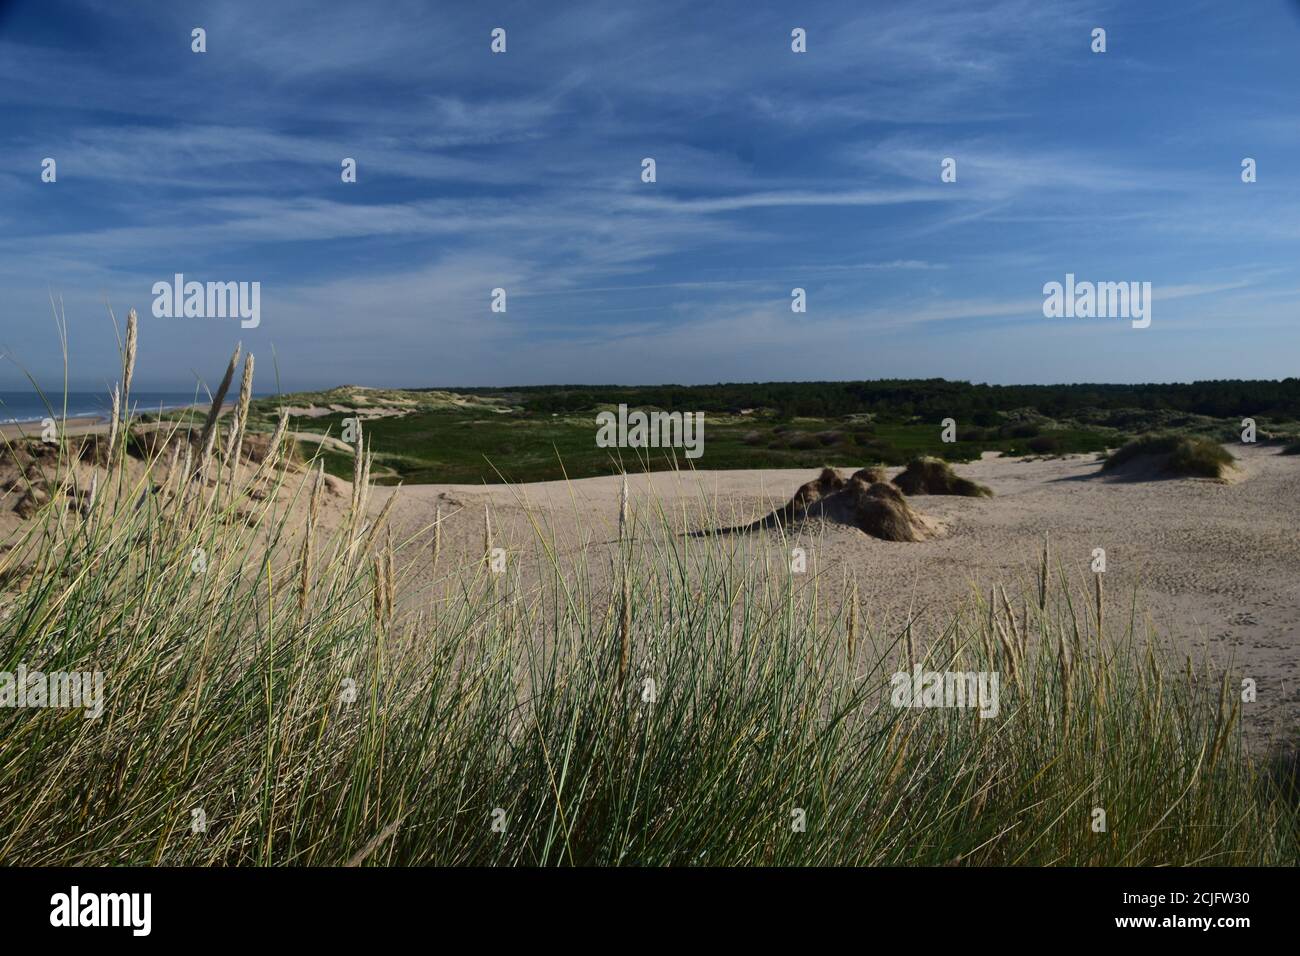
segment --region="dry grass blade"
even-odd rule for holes
[[[401,821],[397,820],[387,826],[344,864],[347,868],[358,867],[398,831]]]
[[[128,311],[123,371],[123,394],[129,399],[134,372],[138,343],[138,320],[136,310],[132,308]]]
[[[241,355],[241,345],[237,344],[218,389],[213,398],[209,411],[199,438],[199,446],[202,450],[199,469],[200,474],[205,474],[213,454],[216,437],[216,426]]]

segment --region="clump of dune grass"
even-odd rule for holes
[[[1045,604],[1018,618],[1006,591],[973,600],[936,633],[863,626],[856,589],[843,603],[817,575],[795,575],[741,538],[728,549],[691,537],[653,501],[609,517],[623,523],[617,575],[600,575],[583,552],[564,555],[541,530],[529,553],[538,574],[493,573],[482,559],[427,561],[428,537],[393,540],[375,533],[362,490],[333,532],[318,514],[322,483],[317,467],[270,469],[271,491],[255,498],[247,472],[222,459],[236,445],[214,416],[194,441],[203,469],[157,457],[129,468],[120,438],[88,511],[51,497],[0,562],[0,575],[21,565],[27,584],[4,593],[0,622],[2,668],[103,672],[107,694],[101,718],[65,710],[0,708],[0,864],[396,865],[1283,864],[1296,863],[1296,802],[1245,750],[1229,677],[1169,668],[1136,614],[1088,614],[1089,597],[1061,581]],[[927,671],[987,672],[1000,676],[997,713],[892,706],[894,674]],[[396,560],[409,548],[421,557],[398,574]],[[1107,831],[1094,832],[1095,807],[1106,810]],[[366,455],[358,441],[356,472],[364,482]]]
[[[1280,454],[1287,455],[1300,455],[1300,440],[1293,440],[1284,446]]]
[[[828,466],[824,466],[816,478],[799,487],[791,499],[784,507],[773,513],[769,520],[784,524],[792,522],[823,510],[827,499],[843,490],[846,486],[846,481],[838,471]]]
[[[860,481],[869,486],[873,484],[888,482],[888,477],[887,470],[882,466],[870,466],[865,468],[860,469],[851,476],[851,481]]]
[[[816,478],[799,487],[788,503],[765,517],[740,528],[725,529],[723,533],[787,527],[802,520],[825,520],[851,525],[876,538],[897,542],[915,542],[928,538],[928,529],[922,518],[913,511],[898,488],[887,482],[884,468],[863,468],[846,480],[834,468],[824,467]]]
[[[846,483],[842,475],[835,469],[825,465],[815,479],[798,488],[790,505],[807,509],[820,500],[844,488]]]
[[[957,475],[946,461],[931,457],[913,458],[893,481],[905,494],[950,495],[973,497],[992,497],[991,489]]]
[[[927,535],[925,525],[910,507],[901,491],[894,485],[881,481],[868,483],[855,477],[850,486],[854,493],[855,505],[855,523],[859,529],[879,539],[897,542],[914,542],[924,540]]]
[[[1228,469],[1233,467],[1235,458],[1217,442],[1186,435],[1149,435],[1133,440],[1111,454],[1103,464],[1103,471],[1112,472],[1146,458],[1154,473],[1167,476],[1223,479]]]

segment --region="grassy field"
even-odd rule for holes
[[[385,401],[411,403],[397,407],[403,414],[364,419],[363,428],[375,457],[375,479],[381,483],[537,481],[616,474],[623,470],[658,470],[690,467],[720,469],[835,466],[848,467],[877,463],[897,466],[923,454],[966,462],[987,451],[1018,455],[1102,452],[1119,441],[1117,430],[1097,427],[1049,427],[1027,422],[1009,422],[990,428],[957,428],[955,442],[943,442],[941,424],[915,421],[879,422],[858,414],[839,418],[780,416],[760,409],[748,414],[721,411],[705,413],[703,457],[691,461],[669,449],[609,449],[596,447],[596,413],[612,407],[602,403],[582,412],[547,412],[499,399],[465,396],[462,402],[449,401],[445,392],[431,400],[422,392],[336,390],[332,393],[307,393],[254,401],[251,411],[252,427],[270,430],[282,407],[349,407],[314,417],[293,416],[295,431],[342,436],[346,420],[356,415],[355,408],[382,408]],[[321,451],[328,471],[340,477],[351,477],[351,455],[327,446]],[[307,442],[306,454],[315,454],[314,443]],[[165,417],[184,421],[184,413]],[[367,404],[355,402],[360,393]]]
[[[525,482],[616,474],[622,470],[686,468],[724,469],[883,465],[900,466],[917,457],[932,456],[955,462],[972,460],[987,452],[1016,456],[1099,454],[1150,432],[1232,443],[1240,438],[1240,420],[1171,408],[1141,409],[1116,405],[1134,398],[1127,389],[1114,392],[1071,386],[994,390],[1002,406],[973,406],[973,394],[994,405],[983,390],[962,383],[856,383],[865,396],[845,388],[855,383],[815,383],[659,389],[572,387],[451,391],[342,388],[254,400],[250,412],[250,428],[271,431],[282,408],[317,409],[329,414],[292,415],[291,428],[300,434],[342,436],[346,419],[385,411],[386,417],[365,417],[364,430],[375,457],[374,479],[380,483],[468,483]],[[611,449],[596,447],[596,415],[622,402],[641,410],[703,411],[704,455],[692,461],[667,449]],[[1259,416],[1260,441],[1294,440],[1293,397],[1258,390],[1257,404],[1279,409],[1273,417]],[[351,477],[351,452],[328,444],[320,451],[330,474]],[[1185,404],[1216,410],[1229,402],[1200,397]],[[953,417],[956,441],[945,441],[942,421]],[[315,455],[320,442],[307,439],[302,453]],[[1249,408],[1251,400],[1232,392],[1234,402]],[[1042,406],[1009,407],[1030,398]],[[1175,391],[1163,400],[1173,404],[1181,393]],[[743,405],[740,395],[751,395],[752,405]],[[186,412],[164,417],[183,421]],[[877,393],[898,400],[890,406]]]
[[[692,464],[678,451],[663,449],[604,449],[596,447],[594,415],[538,418],[526,415],[496,415],[488,417],[447,409],[365,422],[364,430],[373,443],[377,463],[387,471],[378,475],[380,481],[432,482],[533,481],[615,474],[625,470],[687,468]],[[775,422],[734,416],[705,420],[705,454],[693,462],[695,467],[717,469],[838,466],[849,467],[865,463],[902,464],[915,455],[934,455],[965,462],[988,450],[1031,455],[1029,439],[996,439],[991,441],[942,443],[938,427],[916,424],[861,426],[811,418]],[[1099,452],[1107,446],[1099,434],[1077,430],[1060,433],[1052,450]],[[351,460],[341,453],[327,452],[327,469],[341,477],[351,475]],[[340,434],[345,415],[337,414],[311,421],[311,429]]]

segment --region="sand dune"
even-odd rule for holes
[[[960,602],[997,584],[1028,585],[1034,578],[1045,532],[1050,534],[1054,559],[1086,588],[1093,548],[1107,551],[1106,592],[1114,614],[1124,614],[1136,587],[1139,608],[1186,653],[1235,666],[1258,682],[1259,700],[1245,708],[1246,725],[1254,734],[1294,738],[1300,711],[1300,533],[1300,459],[1280,455],[1275,447],[1239,447],[1233,483],[1204,480],[1104,480],[1092,455],[1040,460],[994,457],[957,467],[957,473],[992,489],[993,497],[917,496],[908,500],[926,521],[925,541],[882,541],[841,520],[808,517],[783,528],[772,525],[735,533],[786,507],[795,489],[818,477],[818,468],[640,474],[628,477],[634,520],[657,522],[660,511],[698,547],[735,547],[737,537],[787,567],[792,545],[806,550],[809,581],[815,576],[830,602],[838,602],[846,576],[856,579],[868,624],[890,628],[915,614],[919,638],[938,633]],[[491,509],[494,538],[526,578],[538,570],[538,530],[570,558],[583,551],[597,575],[614,565],[621,479],[608,477],[516,485],[423,485],[402,487],[390,517],[394,542],[413,541],[399,553],[416,582],[425,576],[435,514],[443,514],[442,554],[449,567],[473,565],[483,554],[483,511]],[[350,496],[347,483],[332,478],[322,518],[328,527],[340,521]],[[19,495],[10,490],[0,511],[0,538],[10,539],[23,523],[12,509]],[[377,515],[395,489],[377,486],[370,499],[370,514]],[[695,534],[710,529],[734,529],[721,537]]]
[[[1259,684],[1259,702],[1246,708],[1247,726],[1257,733],[1293,735],[1300,710],[1298,650],[1300,635],[1300,464],[1270,448],[1233,448],[1240,459],[1238,480],[1230,485],[1203,480],[1103,481],[1092,455],[1032,461],[987,456],[956,471],[992,489],[993,498],[927,496],[913,500],[945,533],[921,542],[886,542],[834,521],[793,529],[788,543],[777,530],[753,531],[754,540],[783,562],[791,542],[807,549],[810,571],[835,586],[849,573],[858,580],[865,614],[876,624],[897,623],[914,608],[925,626],[938,627],[971,589],[1033,578],[1045,531],[1050,533],[1054,558],[1085,584],[1094,547],[1106,549],[1106,588],[1117,614],[1136,588],[1146,616],[1199,662],[1206,648],[1218,663],[1233,661]],[[621,481],[613,477],[515,486],[432,485],[404,487],[393,511],[394,530],[401,539],[428,525],[439,507],[444,515],[443,554],[468,560],[482,552],[484,503],[490,504],[496,540],[524,563],[531,560],[535,521],[570,552],[587,547],[592,566],[608,565],[614,553]],[[818,475],[815,468],[632,475],[629,479],[633,510],[642,515],[659,506],[692,532],[701,528],[698,505],[710,501],[729,525],[744,526],[783,506],[796,488]],[[380,509],[392,489],[376,489],[372,509]]]

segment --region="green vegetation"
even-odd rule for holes
[[[596,403],[584,411],[548,412],[529,404],[508,404],[509,396],[472,396],[463,403],[424,403],[422,392],[387,393],[404,397],[408,404],[391,406],[356,404],[357,394],[335,389],[328,402],[302,393],[253,402],[252,426],[269,430],[281,407],[341,408],[324,415],[292,417],[295,431],[342,436],[345,420],[362,413],[363,430],[376,456],[375,478],[382,483],[538,481],[614,474],[623,469],[815,467],[825,463],[848,468],[870,463],[898,466],[921,454],[968,462],[988,450],[1010,455],[1097,453],[1116,443],[1115,433],[1094,427],[1055,427],[1010,420],[996,427],[959,429],[956,442],[943,443],[939,421],[876,421],[858,415],[845,418],[783,418],[771,410],[705,411],[704,456],[689,462],[679,449],[603,449],[595,446],[596,414],[610,403]],[[330,474],[351,476],[350,454],[327,445],[322,452]],[[375,409],[391,412],[383,417],[364,417]],[[307,442],[306,454],[315,453],[316,443]],[[185,412],[167,417],[184,421]]]
[[[342,436],[344,420],[360,415],[376,458],[374,477],[379,483],[413,482],[486,483],[590,477],[634,470],[688,467],[711,469],[881,465],[900,466],[919,456],[969,462],[988,452],[1016,456],[1096,455],[1150,431],[1223,441],[1236,440],[1242,415],[1257,419],[1262,442],[1293,436],[1300,416],[1300,378],[1276,382],[1225,382],[1145,386],[985,386],[936,379],[917,381],[734,384],[703,386],[552,386],[442,390],[369,389],[352,386],[255,400],[250,413],[251,428],[270,431],[284,406],[313,414],[293,414],[291,427],[304,438],[303,454],[314,455],[320,442],[310,435]],[[603,449],[595,446],[596,414],[621,404],[647,411],[704,412],[704,457],[690,461],[668,449]],[[336,442],[320,450],[330,474],[350,476],[350,450]],[[948,417],[956,421],[956,442],[942,442],[941,422]],[[184,422],[186,412],[163,416]]]
[[[1157,470],[1167,475],[1222,479],[1236,459],[1215,441],[1176,435],[1153,435],[1140,438],[1128,443],[1108,457],[1103,466],[1103,471],[1113,471],[1140,458],[1152,458]]]
[[[836,466],[853,467],[866,463],[900,465],[919,454],[941,455],[957,462],[977,458],[984,449],[1029,455],[1028,440],[1011,438],[943,444],[938,425],[914,423],[848,428],[834,421],[797,419],[791,422],[740,416],[705,418],[704,456],[691,462],[677,449],[603,449],[595,446],[595,414],[540,418],[523,413],[487,416],[457,411],[436,411],[365,421],[363,428],[375,451],[380,482],[457,482],[536,481],[615,474],[622,470],[660,470],[691,467],[717,469]],[[1104,450],[1107,441],[1096,434],[1079,431],[1062,434],[1062,449],[1094,452]],[[295,427],[340,434],[346,414],[295,422]],[[327,456],[329,471],[341,477],[351,474],[350,458],[341,452]]]
[[[765,383],[736,383],[696,386],[541,386],[506,389],[478,388],[457,390],[486,399],[503,399],[539,414],[578,412],[605,403],[734,414],[748,408],[771,410],[781,418],[840,418],[862,414],[889,421],[914,417],[933,423],[952,416],[961,426],[996,427],[1011,413],[1125,429],[1182,428],[1206,419],[1300,421],[1300,377],[1276,381],[1229,380],[1175,384],[1108,385],[1098,384],[1010,386],[982,385],[944,379]]]

